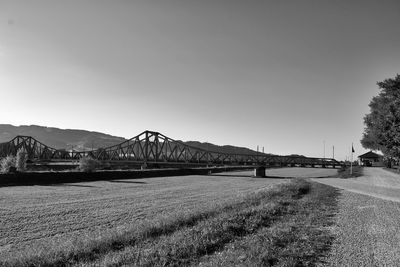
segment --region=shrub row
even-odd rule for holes
[[[0,163],[0,171],[3,173],[17,172],[16,171],[22,172],[26,170],[26,164],[28,157],[27,152],[23,149],[19,149],[17,152],[16,156],[9,155],[1,160]]]

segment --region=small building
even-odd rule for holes
[[[375,153],[371,151],[357,157],[361,160],[360,161],[362,166],[382,167],[384,166],[383,156]]]

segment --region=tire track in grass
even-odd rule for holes
[[[264,227],[255,233],[239,239],[229,244],[221,251],[212,255],[205,256],[200,259],[199,266],[309,266],[313,266],[323,260],[330,250],[330,246],[333,240],[333,234],[330,229],[335,222],[334,217],[337,211],[337,198],[339,194],[338,190],[331,187],[314,183],[312,186],[312,192],[306,195],[296,203],[295,212],[284,217],[269,227]]]
[[[204,255],[213,253],[219,250],[226,244],[238,237],[247,235],[263,226],[270,224],[273,219],[272,213],[276,216],[283,212],[277,206],[269,205],[247,212],[241,212],[234,216],[230,213],[224,214],[210,220],[200,222],[194,227],[186,227],[170,235],[163,236],[155,240],[127,248],[122,251],[108,255],[102,259],[101,265],[121,265],[137,264],[139,266],[176,266],[189,264]],[[267,216],[258,216],[261,212],[269,215]]]

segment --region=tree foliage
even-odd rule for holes
[[[380,93],[372,99],[369,105],[370,109],[370,113],[365,116],[364,119],[365,128],[361,142],[364,148],[382,151],[386,156],[398,159],[400,158],[400,75],[398,74],[394,79],[387,79],[382,82],[377,83],[380,89]]]
[[[8,155],[8,156],[2,159],[1,158],[0,165],[0,169],[1,173],[8,173],[12,171],[12,168],[15,168],[15,157],[11,155]]]
[[[17,151],[17,152],[16,156],[10,155],[0,160],[0,172],[3,173],[15,172],[16,171],[21,172],[26,171],[27,162],[28,158],[28,153],[22,148]]]
[[[80,159],[79,166],[79,170],[83,171],[84,172],[92,172],[96,170],[100,164],[99,161],[96,160],[90,157],[84,157]]]

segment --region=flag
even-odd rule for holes
[[[356,152],[355,151],[352,143],[352,153]]]

